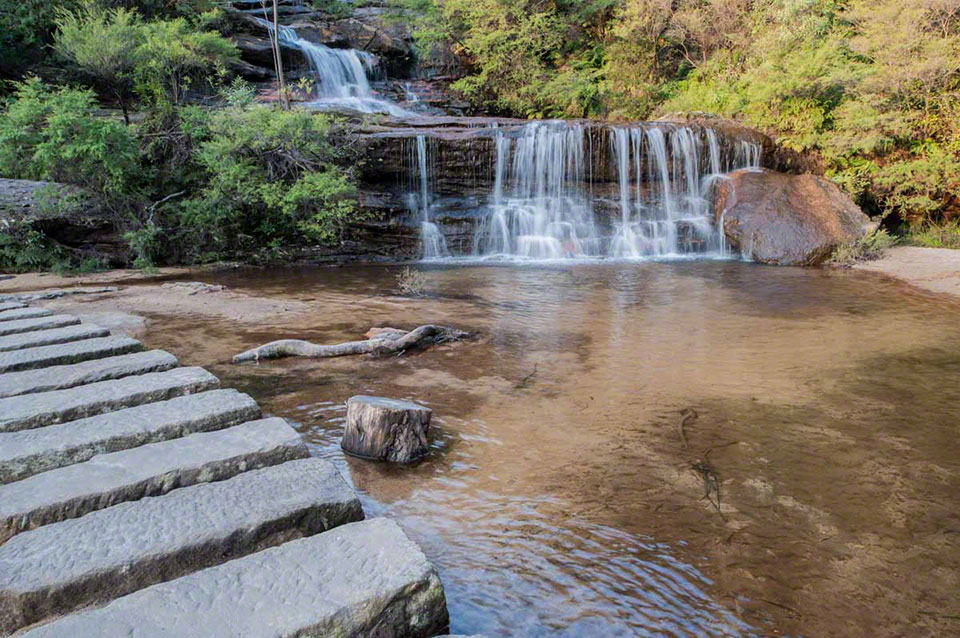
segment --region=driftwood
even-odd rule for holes
[[[294,356],[313,358],[323,358],[365,354],[380,356],[390,354],[400,354],[409,349],[422,346],[459,340],[468,337],[469,333],[447,327],[435,325],[424,325],[408,332],[392,329],[375,332],[372,337],[365,340],[348,342],[334,345],[321,345],[302,340],[288,339],[274,341],[239,354],[233,357],[233,363],[237,364],[246,362]]]

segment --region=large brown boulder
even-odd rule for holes
[[[838,186],[824,178],[810,174],[790,175],[767,170],[745,169],[731,173],[727,178],[717,182],[714,191],[714,210],[716,218],[732,248],[755,261],[768,264],[804,266],[820,264],[830,257],[837,246],[864,236],[870,227],[870,220]]]

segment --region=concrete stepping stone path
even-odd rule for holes
[[[0,635],[65,637],[90,636],[155,637],[390,635],[423,638],[440,634],[448,625],[445,596],[436,571],[394,522],[384,519],[365,520],[357,496],[330,462],[311,458],[303,440],[283,418],[264,418],[252,397],[219,386],[219,379],[200,367],[179,367],[175,356],[73,318],[11,301],[0,303]]]
[[[0,432],[14,431],[60,423],[138,405],[217,388],[220,381],[204,369],[197,367],[189,367],[90,384],[73,388],[0,399]]]
[[[305,459],[245,473],[221,482],[196,485],[136,502],[124,503],[84,516],[23,533],[0,546],[0,631],[12,631],[51,616],[62,614],[94,603],[106,602],[139,589],[297,538],[309,536],[364,518],[359,501],[331,463],[320,459]]]
[[[25,478],[35,474],[85,461],[96,455],[127,449],[150,443],[181,437],[195,432],[212,431],[260,418],[260,408],[252,398],[233,389],[223,389],[195,394],[124,409],[70,422],[68,427],[56,425],[13,432],[0,432],[0,483],[6,483]]]
[[[91,324],[82,324],[53,329],[27,332],[0,337],[0,352],[7,352],[27,348],[79,341],[87,339],[109,336],[110,330]]]
[[[51,329],[60,328],[67,326],[77,325],[81,323],[80,319],[67,315],[53,315],[39,318],[0,322],[0,336],[4,336]]]
[[[281,638],[305,636],[434,636],[448,625],[444,593],[437,573],[416,546],[392,520],[378,518],[337,527],[320,535],[294,541],[125,596],[99,609],[80,612],[23,633],[24,638],[47,638],[73,636],[96,636],[100,638],[155,638],[162,635],[180,638],[231,638],[241,636]]]

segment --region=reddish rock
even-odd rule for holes
[[[830,257],[837,246],[864,236],[870,226],[870,220],[838,186],[824,178],[809,174],[790,175],[767,170],[745,169],[733,173],[716,184],[714,191],[714,208],[717,224],[721,225],[730,246],[758,263],[805,266],[820,264]]]

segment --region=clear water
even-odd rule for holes
[[[455,632],[505,637],[593,637],[833,636],[879,638],[956,635],[960,578],[960,458],[955,451],[960,400],[960,305],[864,273],[778,268],[718,260],[504,266],[424,267],[428,296],[414,299],[394,295],[399,267],[245,270],[200,276],[239,293],[306,304],[302,312],[282,312],[258,324],[174,314],[154,317],[146,343],[175,352],[184,365],[206,365],[229,386],[251,393],[267,411],[295,421],[315,455],[333,460],[360,491],[367,514],[396,518],[441,571]],[[413,467],[393,467],[344,457],[339,448],[345,400],[358,393],[421,401],[435,410],[432,454]],[[290,359],[243,367],[228,364],[231,354],[277,338],[296,337],[329,344],[357,338],[372,326],[412,327],[429,321],[478,331],[478,340],[389,358]],[[708,460],[723,485],[718,513],[693,466]],[[678,435],[679,411],[689,406],[700,414],[685,430],[687,447]]]

